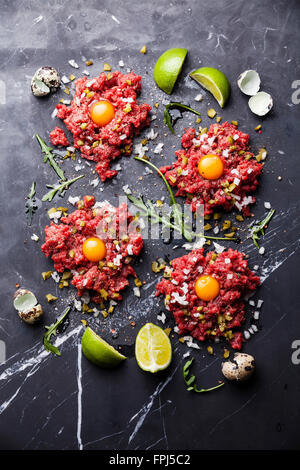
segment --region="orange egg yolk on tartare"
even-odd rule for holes
[[[217,155],[212,154],[208,154],[201,157],[198,164],[198,170],[200,175],[204,178],[210,180],[215,180],[221,177],[224,171],[224,167],[222,159]]]
[[[108,101],[104,100],[102,100],[95,102],[92,106],[90,111],[90,115],[92,120],[96,125],[101,127],[104,126],[110,122],[111,122],[115,115],[115,110],[113,105]]]
[[[195,290],[196,294],[201,300],[208,301],[212,300],[217,297],[220,291],[220,289],[219,282],[213,277],[209,275],[203,275],[196,280],[195,285]]]
[[[104,242],[100,239],[96,237],[90,237],[85,240],[83,244],[82,249],[84,255],[89,261],[96,262],[100,261],[105,258],[106,254],[106,246]]]

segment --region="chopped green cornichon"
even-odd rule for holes
[[[215,386],[207,389],[201,388],[200,390],[197,386],[195,382],[196,378],[192,373],[190,376],[190,368],[194,360],[194,357],[186,362],[183,368],[183,376],[185,383],[187,387],[187,391],[193,391],[197,393],[203,393],[212,391],[222,387],[226,383],[222,382]]]
[[[41,151],[45,154],[43,162],[45,163],[48,161],[50,166],[53,168],[61,180],[65,181],[66,179],[64,173],[55,161],[54,156],[52,153],[52,148],[46,145],[46,144],[41,137],[37,134],[36,133],[36,138],[38,141],[41,147]]]
[[[186,105],[176,102],[172,102],[165,106],[164,113],[164,122],[168,127],[173,134],[174,134],[173,123],[172,118],[169,112],[172,109],[177,109],[183,111],[188,111],[200,116],[202,115],[199,112],[192,108]]]

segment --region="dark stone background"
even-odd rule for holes
[[[40,1],[0,0],[0,79],[6,84],[6,104],[0,103],[1,169],[1,288],[0,339],[6,343],[7,361],[0,366],[0,445],[2,449],[78,449],[82,443],[83,449],[299,449],[299,418],[300,366],[293,365],[291,343],[300,338],[298,301],[299,193],[299,106],[292,104],[292,81],[300,79],[299,60],[300,7],[298,1],[172,1]],[[56,183],[56,175],[42,160],[34,134],[38,131],[46,140],[49,131],[58,123],[50,117],[58,99],[65,96],[62,90],[46,99],[37,99],[30,93],[30,78],[38,66],[51,65],[67,76],[73,72],[79,77],[85,67],[82,56],[95,61],[89,69],[91,76],[99,73],[106,61],[116,70],[120,59],[143,78],[142,99],[152,104],[167,97],[155,87],[152,77],[154,63],[163,50],[176,46],[188,48],[189,54],[171,99],[195,106],[202,112],[204,125],[210,124],[206,114],[209,104],[218,110],[217,104],[206,92],[202,103],[196,103],[193,98],[202,90],[188,78],[188,72],[201,64],[221,68],[232,82],[232,94],[228,105],[220,113],[224,119],[239,121],[241,130],[249,132],[254,150],[266,144],[269,152],[254,212],[260,218],[265,212],[263,201],[270,201],[277,212],[263,243],[267,252],[262,258],[247,237],[241,226],[242,248],[250,257],[250,265],[259,264],[267,278],[254,298],[264,300],[258,333],[246,344],[244,350],[255,355],[258,364],[255,378],[243,386],[228,384],[221,390],[205,395],[189,394],[185,389],[182,377],[183,355],[188,349],[173,335],[174,357],[171,367],[161,375],[153,376],[138,369],[133,354],[134,339],[139,328],[147,321],[156,321],[163,303],[153,299],[156,278],[151,269],[151,263],[158,255],[171,258],[184,254],[184,249],[173,250],[174,242],[167,246],[160,241],[148,241],[136,272],[148,283],[139,301],[129,290],[113,316],[105,321],[86,317],[91,325],[113,344],[122,348],[129,358],[117,371],[102,371],[80,358],[78,345],[82,332],[79,312],[72,312],[65,331],[60,336],[62,354],[60,358],[45,354],[42,345],[43,325],[52,323],[73,295],[73,290],[60,292],[56,310],[45,301],[45,294],[58,292],[57,285],[51,280],[43,283],[40,272],[51,269],[51,264],[40,252],[44,226],[48,223],[47,209],[56,203],[43,204],[35,215],[32,227],[27,227],[24,212],[25,199],[33,180],[37,181],[37,197],[43,197],[46,183]],[[67,197],[92,193],[100,200],[107,199],[115,204],[124,184],[156,200],[166,194],[163,184],[155,174],[136,179],[145,169],[131,158],[120,160],[122,170],[115,180],[93,189],[88,182],[92,179],[89,166],[82,169],[85,179],[70,188],[66,197],[57,204],[70,206]],[[242,95],[235,84],[238,74],[248,68],[258,69],[262,79],[262,89],[271,93],[274,99],[274,109],[265,119],[256,118],[248,109],[246,96]],[[40,298],[45,310],[43,324],[32,327],[22,323],[11,305],[16,282],[33,290]],[[203,344],[200,351],[191,350],[196,361],[194,370],[201,386],[209,386],[221,379],[222,344],[216,347],[214,357],[209,356]],[[172,136],[162,122],[163,104],[159,106],[157,121],[153,123],[159,131],[157,142],[164,142],[164,157],[152,154],[152,161],[159,165],[174,160],[173,147],[180,148],[180,137],[185,126],[195,123],[195,117],[189,114],[176,124],[177,136]],[[63,165],[68,177],[77,176],[72,161]],[[110,327],[118,327],[121,333],[116,340],[111,339]],[[73,70],[67,63],[70,58],[80,63],[80,71]],[[255,133],[254,127],[261,122],[263,127],[262,135]],[[42,238],[37,244],[30,239],[33,232]],[[148,49],[146,56],[138,52],[145,43]],[[138,326],[129,326],[128,313]],[[169,315],[165,326],[174,325]]]

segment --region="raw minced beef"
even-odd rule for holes
[[[152,108],[147,104],[137,104],[137,94],[141,88],[141,77],[131,72],[125,75],[118,71],[110,74],[101,73],[98,77],[90,78],[84,77],[75,81],[75,94],[69,107],[63,104],[57,104],[57,117],[63,119],[67,128],[73,135],[75,149],[80,149],[81,157],[95,162],[97,172],[102,181],[115,176],[118,171],[110,169],[111,161],[123,155],[130,155],[134,136],[139,134],[142,129],[150,123],[149,113]],[[91,105],[100,100],[107,100],[115,107],[115,116],[110,122],[102,127],[98,127],[92,120],[90,114]]]
[[[121,204],[117,209],[106,201],[102,203],[95,203],[94,196],[86,196],[81,200],[77,202],[78,209],[66,216],[61,218],[61,223],[57,224],[51,222],[50,226],[45,227],[46,240],[41,248],[45,255],[53,260],[55,269],[61,273],[67,270],[71,270],[73,274],[72,284],[77,287],[79,297],[87,290],[93,291],[93,300],[98,303],[102,303],[106,300],[122,300],[120,292],[129,284],[128,277],[137,275],[131,265],[134,256],[139,254],[143,246],[143,240],[134,223],[134,218],[128,211],[127,204]],[[90,261],[84,256],[82,249],[83,244],[86,239],[95,236],[103,239],[107,251],[105,259],[99,263]]]
[[[61,128],[57,127],[50,132],[50,139],[52,144],[56,146],[68,146],[69,144],[69,143],[66,137],[65,133]]]
[[[242,332],[235,330],[240,327],[245,318],[245,312],[243,296],[248,292],[256,289],[260,282],[258,278],[249,268],[243,253],[230,249],[219,254],[211,251],[205,255],[202,247],[172,261],[171,266],[164,272],[168,277],[158,283],[156,289],[156,295],[164,294],[166,308],[173,314],[179,329],[179,334],[186,333],[201,341],[208,338],[225,337],[234,349],[241,349],[243,338]],[[220,290],[219,295],[212,300],[208,301],[201,300],[196,294],[194,286],[197,279],[203,275],[209,275],[213,277],[219,282]]]
[[[226,122],[222,124],[212,124],[207,132],[196,136],[196,130],[190,127],[182,137],[182,143],[183,149],[176,151],[177,161],[171,166],[166,166],[160,169],[165,175],[170,184],[178,189],[176,195],[186,197],[187,202],[191,204],[191,208],[194,212],[200,204],[204,204],[204,215],[210,215],[216,207],[229,211],[234,207],[243,212],[246,217],[250,215],[249,205],[254,203],[256,198],[252,195],[258,185],[258,177],[262,170],[262,165],[257,162],[250,151],[249,142],[249,135],[238,130],[236,126]],[[200,158],[208,154],[214,154],[219,156],[222,160],[224,167],[223,175],[218,180],[209,180],[204,178],[199,174],[198,165]]]

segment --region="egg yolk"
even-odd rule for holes
[[[209,154],[202,157],[201,158],[198,164],[198,170],[201,176],[206,179],[211,180],[215,180],[221,177],[223,173],[224,170],[224,166],[222,161],[220,157],[217,155],[211,154]]]
[[[195,290],[196,294],[201,300],[208,301],[212,300],[218,296],[220,289],[219,282],[213,277],[209,275],[204,275],[197,279],[195,283]]]
[[[100,239],[96,237],[92,237],[87,239],[86,239],[83,244],[82,249],[84,256],[90,261],[97,262],[103,259],[106,255],[106,247],[104,242]]]
[[[110,122],[111,122],[115,115],[115,111],[114,106],[108,101],[102,100],[93,104],[91,108],[90,115],[93,122],[99,126],[104,126]]]

